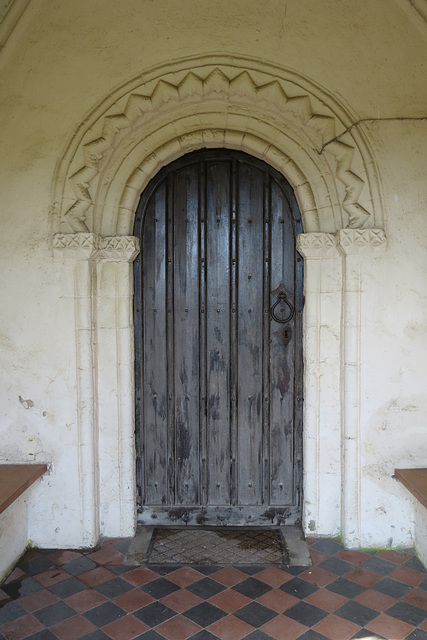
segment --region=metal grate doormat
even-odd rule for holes
[[[286,564],[285,548],[282,536],[279,530],[255,529],[203,529],[197,528],[191,529],[171,529],[155,529],[148,554],[148,563],[157,564],[200,564],[204,565],[219,564]]]

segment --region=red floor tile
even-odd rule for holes
[[[331,613],[335,611],[348,602],[347,598],[339,594],[334,593],[326,590],[320,590],[315,592],[306,598],[305,597],[305,601],[310,604]]]
[[[35,581],[36,580],[45,587],[48,587],[70,578],[70,574],[62,569],[53,568],[43,572],[34,576]]]
[[[63,601],[70,606],[79,613],[85,612],[107,601],[107,597],[98,592],[92,589],[83,591],[68,597]]]
[[[155,627],[155,631],[163,635],[169,640],[185,640],[196,633],[201,630],[201,627],[194,622],[181,615],[179,615],[160,624]]]
[[[426,576],[422,573],[418,571],[403,566],[399,566],[387,575],[388,577],[408,585],[415,587],[425,580]]]
[[[383,613],[369,623],[365,625],[369,630],[391,640],[403,640],[414,628],[413,626],[387,615]]]
[[[22,570],[20,568],[16,567],[9,575],[2,584],[7,585],[13,582],[18,581],[25,577],[26,577],[26,573]]]
[[[60,566],[78,558],[84,555],[79,552],[68,550],[59,550],[54,552],[48,556],[51,561],[55,564]]]
[[[3,635],[6,640],[20,640],[45,629],[44,625],[32,615],[28,614],[17,619],[6,623],[0,626],[0,635]]]
[[[331,614],[312,627],[312,629],[332,640],[348,640],[359,631],[360,627],[357,625],[335,615]]]
[[[283,615],[278,615],[260,628],[265,633],[266,633],[276,640],[295,640],[303,633],[307,631],[307,627]]]
[[[299,599],[278,589],[273,589],[256,600],[261,604],[279,613],[282,613],[299,602]]]
[[[136,587],[140,586],[149,582],[159,577],[157,573],[154,572],[150,569],[144,566],[141,566],[124,574],[123,577],[125,580]]]
[[[19,604],[31,613],[40,609],[46,606],[53,604],[60,599],[55,595],[46,589],[43,590],[32,593],[22,597],[19,600]]]
[[[213,634],[221,640],[240,640],[255,630],[253,626],[232,615],[229,615],[212,624],[208,628],[209,632]],[[169,640],[175,640],[175,638],[171,639]]]
[[[110,636],[114,640],[130,640],[140,635],[150,628],[143,622],[137,618],[131,615],[126,616],[118,619],[102,627],[102,631]]]
[[[372,557],[371,554],[365,552],[354,550],[347,550],[343,549],[336,553],[335,556],[343,560],[351,563],[355,565],[359,565],[365,561]]]
[[[105,565],[123,565],[124,555],[113,548],[107,545],[105,545],[99,550],[93,553],[89,553],[87,557],[98,564]]]
[[[195,582],[199,580],[204,578],[204,575],[194,569],[190,567],[180,567],[180,568],[168,574],[167,578],[172,582],[177,585],[181,587],[186,587]]]
[[[358,566],[353,569],[344,575],[344,579],[345,578],[367,588],[371,587],[381,580],[383,576],[372,571],[359,566]]]
[[[78,640],[84,636],[84,635],[96,630],[97,627],[87,619],[82,616],[78,615],[50,627],[50,631],[56,635],[59,640]]]
[[[318,551],[314,549],[310,548],[309,551],[310,555],[313,565],[316,565],[323,561],[328,559],[330,557],[328,554]]]
[[[251,602],[251,598],[248,597],[238,592],[228,589],[209,598],[209,602],[219,608],[228,613],[233,613],[247,604]]]
[[[293,575],[275,567],[271,567],[264,569],[254,575],[255,578],[267,584],[272,587],[278,587],[294,577]]]
[[[120,595],[113,599],[113,602],[118,606],[123,609],[127,612],[130,613],[139,609],[149,604],[155,600],[148,594],[138,589],[134,589]]]
[[[245,573],[234,567],[225,567],[217,571],[210,575],[211,578],[224,585],[230,587],[244,580],[248,577]]]
[[[393,550],[383,550],[385,551],[380,551],[376,554],[379,558],[393,562],[397,564],[402,564],[410,559],[413,555],[412,553],[403,551]]]
[[[299,577],[319,587],[323,587],[327,585],[337,579],[337,575],[316,566],[314,566],[300,574]]]
[[[412,590],[406,595],[401,599],[408,603],[418,607],[422,609],[427,610],[427,591],[416,589]]]
[[[358,603],[368,607],[376,611],[381,612],[386,610],[396,603],[397,599],[387,595],[371,589],[368,589],[359,595],[354,598],[354,601]]]
[[[192,607],[197,605],[204,601],[203,599],[189,591],[185,589],[181,589],[178,591],[176,591],[162,598],[160,601],[168,607],[179,613],[186,611]]]
[[[96,567],[96,568],[81,574],[78,576],[79,580],[80,580],[90,587],[97,586],[110,580],[116,576],[113,573],[104,567]]]

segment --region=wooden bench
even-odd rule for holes
[[[25,501],[21,496],[31,485],[47,471],[47,464],[0,464],[0,546],[1,550],[0,557],[0,583],[16,563],[28,544],[27,510]]]
[[[414,468],[412,469],[395,469],[395,478],[401,482],[410,492],[414,497],[414,529],[415,545],[420,558],[427,568],[427,468]]]

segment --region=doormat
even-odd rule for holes
[[[254,529],[203,529],[199,528],[189,529],[168,529],[154,529],[148,556],[148,564],[191,564],[206,565],[235,564],[276,564],[281,565],[287,563],[284,543],[280,530]]]

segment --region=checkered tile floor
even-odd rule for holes
[[[240,640],[348,640],[352,639],[427,640],[427,572],[414,555],[408,552],[386,551],[371,553],[344,550],[336,540],[312,539],[308,540],[314,567],[281,568],[270,566],[172,566],[129,567],[122,564],[130,540],[106,540],[98,551],[85,553],[74,551],[29,551],[0,588],[0,640],[128,640],[132,639],[157,640]]]

